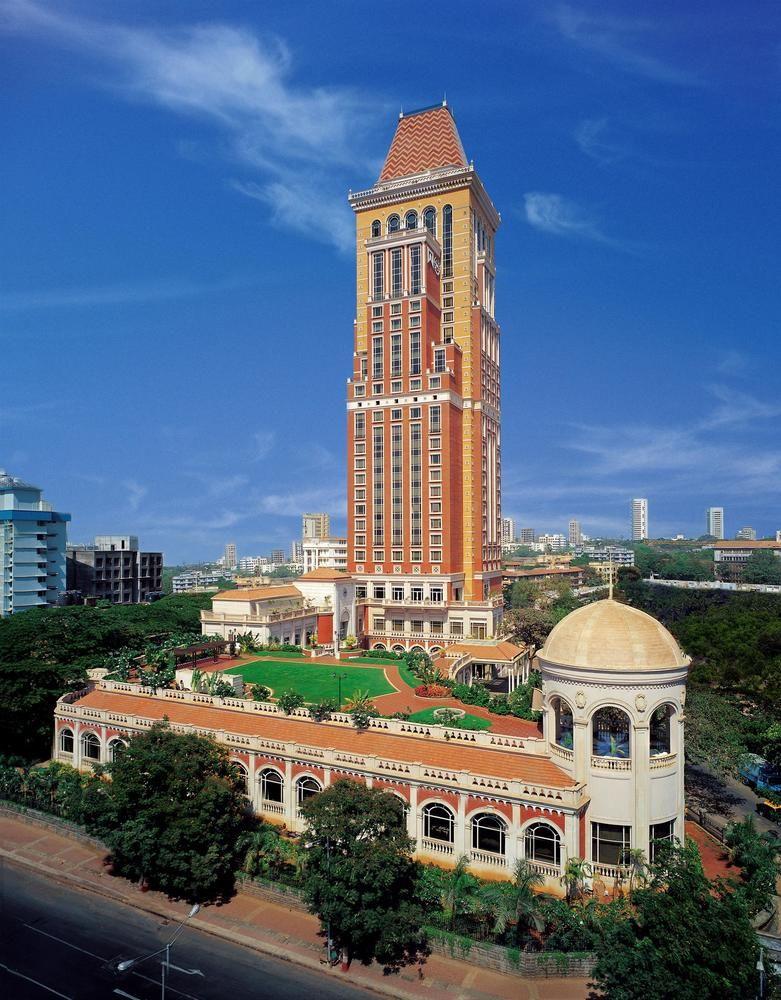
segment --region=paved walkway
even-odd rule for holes
[[[200,929],[258,951],[271,954],[392,997],[443,1000],[584,1000],[588,993],[587,979],[527,979],[495,973],[475,965],[433,955],[427,960],[421,980],[415,970],[404,970],[398,975],[384,977],[380,968],[354,965],[347,974],[320,966],[323,943],[318,933],[320,924],[314,917],[250,895],[239,894],[225,905],[204,907],[192,923]],[[90,892],[95,892],[169,919],[180,919],[189,908],[154,892],[143,893],[123,879],[107,875],[102,865],[103,851],[68,838],[45,827],[33,825],[21,818],[0,815],[0,858],[18,865],[28,866],[45,875]]]

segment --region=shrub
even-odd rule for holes
[[[463,703],[468,704],[477,705],[483,707],[488,707],[491,697],[485,685],[478,683],[471,686],[464,684],[455,684],[452,689],[452,696]]]
[[[264,702],[269,700],[271,696],[271,689],[264,685],[256,683],[251,686],[251,692],[253,700],[261,702]]]
[[[304,697],[298,692],[293,690],[289,690],[282,693],[278,699],[278,705],[287,715],[304,705]]]
[[[405,711],[398,711],[393,713],[389,718],[403,721],[407,721],[412,713],[410,709]]]
[[[331,714],[339,709],[336,699],[327,699],[317,704],[309,707],[309,714],[316,722],[326,721],[331,718]]]
[[[425,698],[441,698],[449,696],[450,692],[448,688],[440,684],[423,684],[415,688],[414,692],[417,696]]]

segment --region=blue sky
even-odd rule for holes
[[[724,505],[728,533],[747,523],[766,534],[781,526],[781,378],[778,360],[779,305],[781,9],[773,2],[579,3],[302,3],[0,0],[0,261],[0,465],[41,485],[57,507],[72,513],[71,538],[127,530],[172,561],[213,557],[229,539],[250,555],[297,537],[301,510],[328,509],[344,527],[344,386],[351,367],[354,276],[347,191],[374,183],[399,111],[434,103],[446,92],[464,143],[504,219],[498,242],[497,314],[503,330],[503,483],[505,512],[540,530],[563,530],[574,515],[589,533],[625,534],[631,496],[649,496],[652,534],[701,533],[706,505]]]

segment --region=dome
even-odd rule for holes
[[[542,660],[554,664],[598,670],[644,670],[671,669],[687,666],[691,660],[682,651],[671,633],[658,621],[646,613],[611,599],[603,599],[573,611],[554,627],[539,655]]]

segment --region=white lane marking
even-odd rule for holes
[[[100,961],[108,961],[101,956],[89,951],[37,927],[25,923],[23,926],[33,931],[65,945],[68,947],[81,952]]]
[[[3,969],[10,974],[18,977],[34,984],[49,992],[50,993],[66,1000],[72,1000],[74,999],[52,988],[41,982],[7,966],[1,963],[0,964],[0,969]]]
[[[113,993],[128,1000],[138,1000],[140,999],[122,990],[118,989],[114,989]]]
[[[109,960],[61,938],[34,926],[25,923],[23,926],[42,935],[50,938],[70,948],[81,952],[102,962],[108,962]],[[177,994],[187,1000],[197,1000],[199,999],[174,987],[167,984],[167,989],[172,993]],[[157,984],[157,980],[150,977],[134,969],[132,974],[137,977],[150,983]]]

